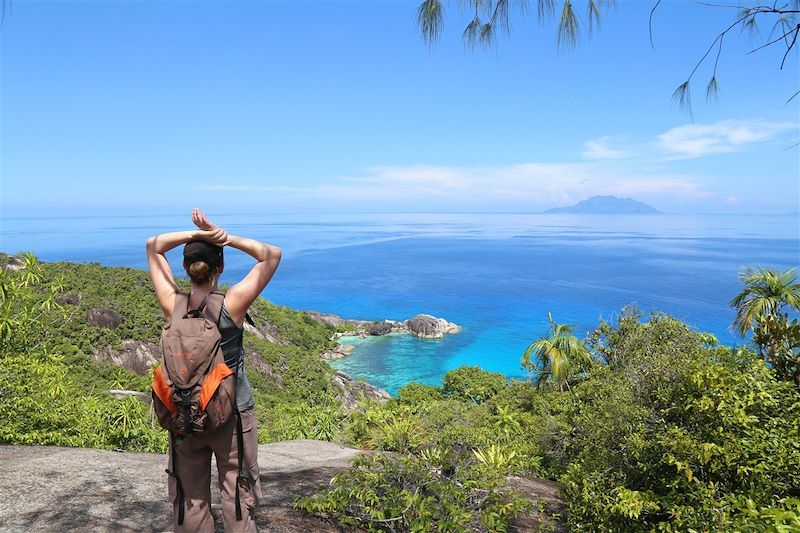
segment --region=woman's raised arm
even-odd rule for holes
[[[247,310],[253,302],[262,292],[273,276],[281,260],[281,252],[280,248],[251,239],[237,236],[228,236],[227,245],[247,253],[257,260],[256,264],[245,277],[245,278],[228,289],[225,298],[227,309],[237,325],[242,326]]]

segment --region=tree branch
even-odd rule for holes
[[[760,46],[746,53],[749,54],[748,55],[774,44],[783,39],[792,33],[797,33],[797,26],[787,32],[776,39]],[[788,42],[787,45],[788,47]]]
[[[792,49],[796,43],[798,37],[798,33],[800,33],[800,24],[798,24],[795,29],[793,38],[791,42],[788,46],[781,63],[780,69],[782,70],[789,53]]]
[[[662,0],[657,0],[657,1],[651,10],[649,17],[648,27],[649,29],[649,33],[651,48],[654,49],[654,45],[652,27],[653,17],[656,10],[660,4]]]

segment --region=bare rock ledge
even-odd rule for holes
[[[122,453],[95,449],[42,446],[0,446],[0,531],[13,533],[71,531],[114,532],[171,531],[171,510],[166,498],[166,455],[145,453]],[[257,510],[256,519],[259,531],[275,533],[326,533],[363,531],[357,528],[341,526],[331,521],[292,508],[295,494],[311,494],[328,485],[333,475],[348,468],[353,457],[366,452],[329,442],[309,440],[293,440],[258,446],[263,498]],[[531,478],[509,478],[509,483],[528,497],[543,502],[546,509],[560,508],[556,483]],[[509,532],[534,531],[539,525],[550,524],[548,517],[535,512],[531,516],[519,518]],[[220,494],[212,481],[212,512],[216,519],[216,530],[222,532]],[[216,480],[216,472],[212,472],[211,480]]]

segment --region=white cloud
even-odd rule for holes
[[[585,149],[580,155],[586,159],[622,159],[632,157],[637,154],[629,150],[624,150],[610,147],[612,140],[610,136],[604,136],[597,139],[586,141],[584,144]]]
[[[797,124],[785,122],[773,122],[762,120],[725,120],[709,124],[690,124],[674,128],[658,136],[657,146],[662,150],[670,154],[680,157],[700,157],[708,154],[734,152],[742,149],[749,144],[771,140],[787,130],[797,130]]]
[[[386,205],[413,204],[434,201],[442,207],[492,205],[543,207],[558,205],[568,205],[593,195],[608,194],[620,196],[663,197],[686,199],[699,199],[711,196],[701,179],[694,176],[642,171],[630,172],[601,163],[586,162],[582,163],[529,163],[513,165],[476,167],[434,166],[390,166],[365,169],[364,173],[356,177],[344,177],[331,184],[312,186],[269,186],[203,185],[199,189],[217,192],[224,191],[262,193],[285,198],[304,198],[310,202],[332,200],[364,200],[383,201]]]
[[[714,178],[670,171],[668,161],[741,150],[756,143],[776,139],[781,133],[797,129],[797,124],[753,119],[749,120],[726,120],[708,124],[689,124],[673,128],[649,141],[621,143],[618,137],[605,136],[586,141],[581,156],[587,160],[570,163],[553,163],[533,162],[511,165],[474,167],[431,165],[383,166],[365,168],[357,174],[341,177],[323,184],[305,185],[234,184],[230,185],[208,184],[196,189],[217,193],[228,192],[250,193],[253,198],[269,197],[298,205],[372,206],[377,209],[398,207],[443,209],[460,208],[488,208],[533,209],[570,204],[594,195],[632,196],[645,201],[677,202],[701,200],[716,196],[732,205],[739,203],[739,198],[715,194],[711,189]]]

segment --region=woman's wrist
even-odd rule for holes
[[[188,230],[186,231],[164,233],[151,238],[153,249],[156,253],[163,254],[183,244],[196,239],[204,239],[214,233],[195,230]]]

